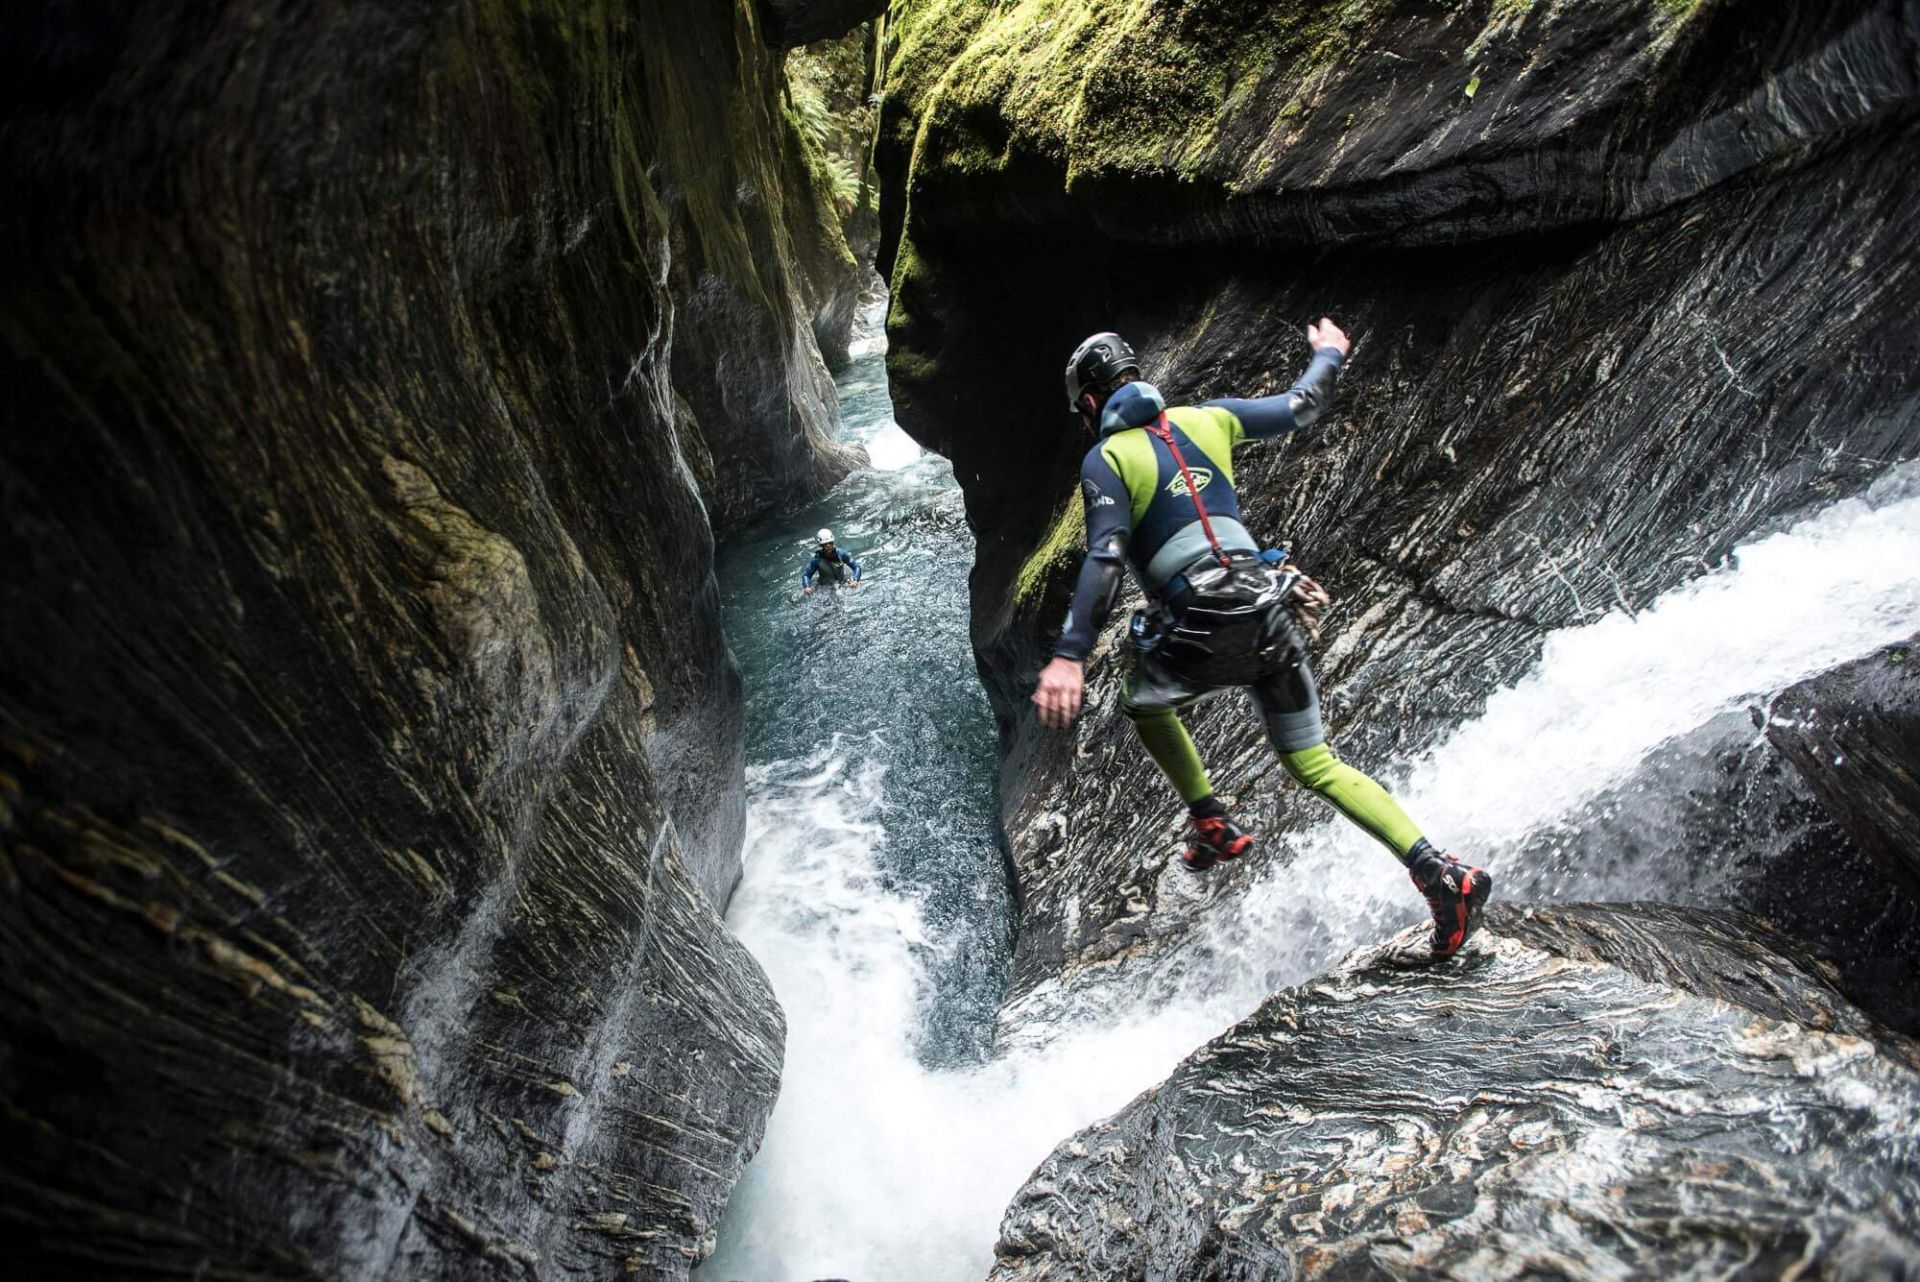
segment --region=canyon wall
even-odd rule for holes
[[[1389,778],[1538,663],[1549,633],[1647,604],[1727,561],[1734,547],[1866,489],[1920,454],[1914,149],[1920,141],[1920,4],[1897,0],[1757,6],[1733,0],[1352,2],[922,0],[895,14],[881,127],[882,265],[893,283],[889,367],[902,426],[954,460],[980,550],[972,577],[972,642],[998,718],[1001,807],[1021,912],[1001,1045],[1043,1044],[1065,1022],[1123,1020],[1145,1000],[1278,988],[1259,1009],[1114,1116],[1062,1141],[1008,1207],[995,1279],[1130,1277],[1253,1279],[1542,1271],[1586,1277],[1745,1267],[1847,1276],[1914,1268],[1914,1045],[1875,1017],[1912,1022],[1920,912],[1820,806],[1874,843],[1906,807],[1907,680],[1886,656],[1765,705],[1654,742],[1636,770],[1592,781],[1582,809],[1514,820],[1489,928],[1454,964],[1426,968],[1420,927],[1324,969],[1343,938],[1321,910],[1372,894],[1373,872],[1286,840],[1328,812],[1287,780],[1244,701],[1222,698],[1189,716],[1218,791],[1263,841],[1257,856],[1195,878],[1174,859],[1183,812],[1117,708],[1127,597],[1089,660],[1086,712],[1071,733],[1039,729],[1027,698],[1056,638],[1084,540],[1076,469],[1092,438],[1063,405],[1061,366],[1081,337],[1111,327],[1128,337],[1171,404],[1284,390],[1307,361],[1306,324],[1331,313],[1355,336],[1336,410],[1314,428],[1235,459],[1242,509],[1336,594],[1314,663],[1342,755]],[[1774,914],[1793,936],[1744,914],[1651,904],[1516,906],[1585,893],[1620,899],[1686,895]]]
[[[850,467],[813,326],[860,282],[780,108],[781,68],[753,0],[645,5],[408,3],[25,6],[0,20],[7,200],[0,606],[0,1169],[15,1276],[378,1278],[686,1275],[760,1134],[778,1082],[783,1021],[762,973],[719,920],[739,870],[742,754],[739,681],[719,631],[714,534],[815,494]]]

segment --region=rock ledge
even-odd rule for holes
[[[1770,927],[1745,916],[1639,904],[1496,908],[1466,955],[1447,968],[1409,968],[1398,959],[1418,950],[1418,930],[1355,953],[1319,980],[1275,994],[1253,1015],[1190,1057],[1167,1082],[1058,1148],[1015,1199],[1004,1222],[995,1282],[1094,1277],[1185,1279],[1547,1274],[1585,1278],[1811,1269],[1821,1276],[1906,1276],[1920,1265],[1915,1215],[1920,1079],[1913,1043],[1873,1027]]]

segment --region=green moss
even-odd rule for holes
[[[889,290],[887,369],[898,393],[932,380],[938,371],[936,359],[925,351],[915,309],[921,307],[933,293],[933,286],[926,267],[911,240],[903,240],[896,253]]]
[[[1069,495],[1058,512],[1041,543],[1022,565],[1015,579],[1014,600],[1017,607],[1029,604],[1044,590],[1055,571],[1064,568],[1072,554],[1083,545],[1085,536],[1085,512],[1076,492]]]
[[[843,220],[852,214],[863,193],[863,179],[870,150],[873,113],[866,100],[864,60],[860,53],[859,36],[793,51],[787,56],[784,72],[783,110],[800,143],[807,165]]]
[[[896,6],[889,93],[910,99],[938,145],[918,148],[915,163],[971,176],[1003,168],[1016,151],[1060,157],[1069,186],[1083,175],[1117,171],[1171,173],[1187,179],[1208,172],[1226,184],[1271,161],[1270,155],[1227,154],[1218,144],[1223,128],[1238,114],[1274,102],[1278,85],[1287,123],[1309,112],[1318,94],[1317,76],[1340,63],[1389,0],[1338,0],[1330,4],[1249,0],[928,0]]]
[[[922,132],[911,163],[910,185],[943,172],[971,178],[1003,171],[1017,154],[1058,158],[1068,187],[1085,176],[1120,173],[1158,174],[1212,182],[1227,190],[1249,190],[1266,181],[1280,157],[1308,129],[1332,79],[1384,28],[1401,29],[1429,9],[1470,33],[1479,24],[1486,32],[1469,48],[1461,86],[1472,76],[1472,62],[1487,39],[1515,34],[1539,5],[1534,0],[1272,0],[896,0],[889,23],[888,99],[910,103],[905,113]],[[1701,0],[1652,0],[1646,8],[1662,41],[1701,9]]]
[[[1653,0],[1653,37],[1649,45],[1650,52],[1657,57],[1662,56],[1676,44],[1701,6],[1701,0]]]
[[[902,241],[896,254],[892,276],[889,282],[889,308],[887,324],[890,331],[910,328],[912,318],[909,311],[910,301],[918,286],[924,283],[924,270],[912,241],[908,239]]]
[[[852,255],[846,244],[844,220],[851,211],[853,192],[846,192],[843,200],[842,177],[834,170],[839,158],[827,153],[809,137],[808,127],[789,112],[784,119],[787,134],[783,142],[789,165],[789,195],[810,195],[804,203],[811,208],[789,209],[788,228],[797,231],[808,214],[812,215],[814,239],[850,268],[853,264]]]
[[[889,141],[908,150],[905,229],[896,250],[890,330],[903,337],[927,301],[911,295],[924,282],[912,241],[915,203],[945,177],[976,182],[1003,172],[1021,156],[1057,162],[1065,185],[1111,173],[1153,173],[1189,179],[1205,177],[1227,189],[1258,180],[1311,113],[1320,91],[1314,76],[1339,64],[1386,0],[1050,0],[903,0],[893,6],[885,35]],[[1235,121],[1251,116],[1266,139],[1225,147],[1220,139]]]
[[[889,349],[886,362],[889,377],[899,384],[908,386],[926,383],[936,376],[938,366],[935,360],[906,348],[896,351]]]

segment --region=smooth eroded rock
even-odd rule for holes
[[[825,232],[810,183],[793,183],[777,60],[758,43],[751,0],[640,5],[15,6],[0,23],[7,278],[0,300],[0,620],[0,1179],[16,1276],[358,1278],[685,1277],[762,1133],[781,1068],[783,1021],[763,975],[718,917],[738,874],[743,811],[740,687],[720,630],[712,531],[811,496],[846,470],[830,382],[811,333],[816,287],[795,239]]]
[[[1625,904],[1493,909],[1486,932],[1451,966],[1406,968],[1394,960],[1417,932],[1354,954],[1320,979],[1274,995],[1253,1015],[1194,1054],[1162,1085],[1060,1146],[1012,1202],[997,1249],[996,1282],[1133,1277],[1180,1280],[1549,1275],[1582,1278],[1808,1270],[1820,1277],[1908,1277],[1920,1264],[1919,1056],[1913,1043],[1871,1026],[1769,929],[1740,915]]]

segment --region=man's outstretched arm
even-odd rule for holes
[[[1131,530],[1131,501],[1123,482],[1099,450],[1093,450],[1082,464],[1081,483],[1088,535],[1088,554],[1082,566],[1054,659],[1042,670],[1034,696],[1042,723],[1051,727],[1068,725],[1078,713],[1081,703],[1085,660],[1116,599],[1125,571],[1127,545]]]
[[[1351,343],[1346,334],[1328,317],[1308,327],[1307,334],[1315,353],[1308,367],[1287,392],[1255,399],[1227,398],[1205,402],[1207,407],[1224,409],[1238,417],[1247,438],[1267,439],[1312,425],[1331,406],[1336,390],[1338,372]]]

